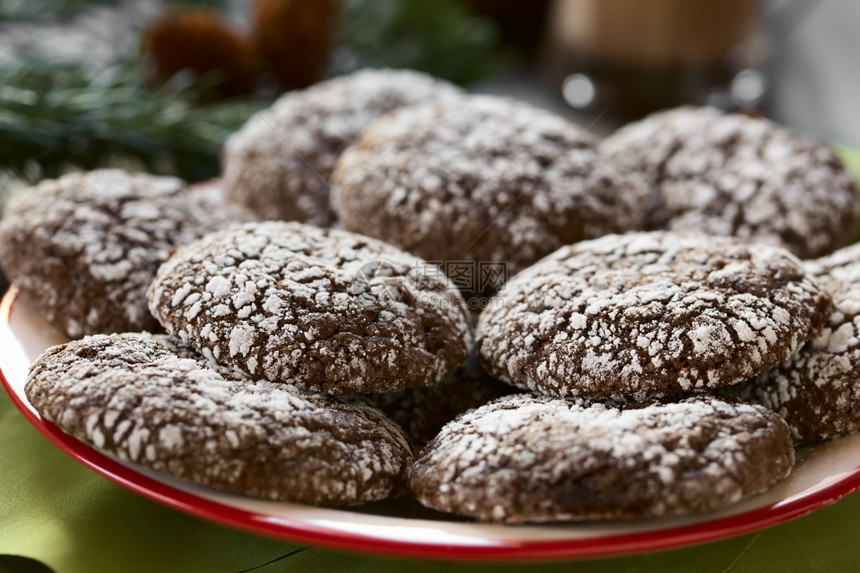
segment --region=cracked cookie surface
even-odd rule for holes
[[[832,295],[835,306],[825,325],[823,332],[782,363],[745,383],[730,389],[733,394],[772,409],[786,420],[790,427],[794,438],[799,444],[812,443],[848,434],[860,430],[860,244],[841,249],[826,257],[806,262],[805,266]]]
[[[25,390],[29,401],[44,416],[72,436],[122,459],[186,480],[267,499],[337,506],[382,499],[398,494],[405,484],[405,471],[412,458],[406,438],[382,413],[367,404],[347,403],[326,395],[310,393],[291,385],[250,380],[239,373],[213,364],[172,337],[144,334],[97,335],[50,349],[33,364]]]
[[[589,133],[558,116],[520,102],[492,96],[470,96],[452,100],[427,103],[398,110],[372,123],[342,155],[331,180],[338,191],[331,199],[343,228],[376,237],[429,260],[505,262],[509,273],[516,272],[564,244],[611,233],[642,229],[647,190],[638,177],[625,176],[595,151],[596,142]]]
[[[158,267],[173,248],[234,224],[255,219],[252,213],[239,206],[225,204],[217,187],[190,188],[177,178],[128,173],[118,170],[99,170],[87,173],[72,173],[55,180],[49,180],[19,194],[6,206],[0,228],[0,259],[7,275],[35,304],[44,318],[73,338],[89,334],[157,329],[159,325],[148,311],[145,292]]]
[[[591,519],[636,518],[712,510],[762,491],[789,475],[794,462],[794,453],[788,428],[777,415],[759,406],[729,403],[710,397],[688,399],[678,403],[657,404],[631,409],[529,395],[504,397],[454,419],[425,447],[411,468],[409,482],[412,494],[428,507],[492,522],[513,523]]]
[[[646,215],[646,226],[650,229],[657,229],[665,227],[670,216],[663,201],[660,191],[660,185],[665,177],[666,164],[685,143],[722,114],[717,108],[705,107],[682,106],[653,114],[639,121],[631,122],[600,142],[599,151],[613,162],[623,173],[637,173],[652,190],[651,198]]]
[[[342,151],[355,140],[361,130],[375,119],[396,108],[434,99],[457,96],[461,91],[451,84],[411,70],[367,70],[321,82],[307,89],[287,93],[270,107],[252,118],[226,142],[223,159],[223,183],[228,197],[247,206],[266,219],[294,220],[326,226],[334,221],[329,204],[329,178]]]
[[[766,120],[737,114],[721,115],[713,109],[687,107],[656,114],[622,129],[603,143],[601,149],[626,170],[642,172],[659,191],[663,202],[662,223],[670,230],[734,236],[747,240],[782,246],[803,258],[822,256],[848,243],[860,217],[860,204],[851,175],[829,146],[821,142],[799,137]]]
[[[310,389],[342,394],[397,390],[437,383],[466,359],[470,338],[466,305],[455,286],[437,273],[426,273],[426,262],[382,242],[351,233],[300,224],[275,221],[249,224],[211,235],[177,251],[160,269],[148,292],[150,309],[168,331],[215,360],[236,367],[254,377],[274,381],[288,381]]]
[[[613,235],[564,247],[514,277],[499,294],[500,302],[479,315],[476,346],[482,363],[491,375],[518,386],[553,396],[633,399],[713,389],[742,381],[785,359],[809,339],[818,336],[833,305],[829,295],[819,289],[792,255],[781,249],[764,245],[749,245],[732,238],[655,232]]]

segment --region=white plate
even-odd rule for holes
[[[23,390],[28,369],[37,356],[49,346],[64,342],[66,337],[45,323],[13,287],[0,303],[0,376],[15,405],[38,430],[65,452],[98,473],[131,490],[163,504],[203,518],[276,537],[342,549],[382,554],[455,559],[520,560],[612,555],[674,547],[722,538],[752,531],[791,519],[827,505],[860,487],[860,434],[799,451],[797,466],[790,477],[767,492],[723,510],[691,516],[650,520],[515,526],[489,525],[453,519],[404,500],[372,504],[355,509],[330,509],[289,503],[264,501],[223,492],[174,479],[107,456],[63,432],[42,418],[28,402]]]

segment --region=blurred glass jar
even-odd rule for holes
[[[715,94],[726,93],[737,73],[754,65],[756,49],[751,49],[751,39],[761,37],[758,1],[752,0],[556,0],[551,10],[543,68],[550,81],[562,88],[565,99],[573,107],[606,110],[615,115],[627,118],[639,117],[653,111],[686,103],[702,104],[712,102]]]

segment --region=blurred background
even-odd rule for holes
[[[217,177],[220,148],[228,135],[281,93],[363,67],[401,67],[419,69],[479,91],[513,95],[562,114],[602,135],[625,122],[660,109],[685,103],[704,104],[766,116],[837,145],[860,145],[860,80],[852,55],[860,49],[860,2],[845,0],[373,0],[0,0],[0,210],[10,195],[40,180],[74,170],[107,166],[177,175],[191,181]]]

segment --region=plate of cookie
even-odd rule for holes
[[[5,350],[0,365],[5,388],[25,417],[54,444],[89,468],[139,494],[193,515],[264,534],[331,547],[384,554],[451,559],[541,559],[624,554],[714,540],[776,524],[822,507],[860,487],[860,435],[855,434],[795,450],[786,424],[765,409],[714,398],[652,402],[644,407],[614,406],[521,393],[503,396],[448,423],[417,458],[410,481],[412,496],[380,501],[397,489],[399,468],[412,457],[404,437],[374,409],[283,385],[251,381],[168,336],[143,334],[97,335],[69,343],[66,335],[48,322],[15,286],[2,298],[0,340]],[[561,250],[511,280],[507,289],[533,295],[579,274],[562,272],[566,265],[585,263],[597,253],[633,257],[622,266],[635,269],[640,253],[690,247],[728,254],[737,242],[678,235],[636,234],[607,237]],[[790,331],[822,319],[820,293],[804,278],[783,293],[791,268],[780,268],[770,296],[789,305],[802,302]],[[487,340],[500,331],[485,353],[511,351],[498,341],[516,334],[499,330],[522,319],[509,316],[495,323],[502,312],[525,312],[527,307],[506,304],[487,310],[478,326]],[[290,224],[248,224],[212,236],[224,240],[245,232],[257,237],[294,232],[313,237],[322,232]],[[164,283],[174,272],[157,277],[149,294],[157,300],[163,290],[176,300],[184,285]],[[506,471],[491,482],[482,481],[482,468],[501,462],[486,452],[504,452]],[[740,269],[718,262],[717,284],[735,284]],[[704,360],[710,326],[694,335],[696,356]],[[560,384],[563,380],[544,375],[529,376],[526,367],[523,385]],[[173,258],[173,267],[200,255],[202,244],[194,244]],[[831,274],[847,258],[839,252],[818,264]],[[654,292],[631,298],[634,284],[622,288],[628,304],[654,299]],[[295,446],[284,461],[271,450],[273,442]],[[545,316],[528,331],[534,334],[551,323]],[[684,267],[677,261],[663,279],[669,280]],[[420,441],[421,425],[409,428],[413,441]],[[223,287],[210,277],[201,281],[215,291]],[[635,479],[643,479],[643,490],[631,496]],[[677,378],[675,391],[696,382]],[[233,476],[255,474],[256,481],[233,480]],[[654,376],[639,385],[669,383]],[[593,364],[587,374],[600,376],[600,364]],[[746,318],[764,331],[773,325]],[[579,375],[586,390],[597,382]],[[217,261],[211,241],[203,251]],[[507,452],[512,444],[527,444],[522,451]],[[559,482],[558,474],[573,475],[576,479]],[[514,364],[516,354],[496,363]],[[322,466],[307,464],[328,455]],[[511,349],[521,354],[525,339]],[[287,490],[291,502],[276,498]],[[696,256],[685,264],[702,266]],[[255,241],[245,241],[246,256]],[[745,360],[760,359],[754,351]]]
[[[715,540],[774,525],[801,516],[829,504],[860,487],[860,435],[854,435],[798,450],[796,465],[790,476],[768,491],[721,510],[688,516],[631,521],[627,520],[511,526],[470,522],[427,510],[405,500],[373,503],[353,509],[333,509],[292,503],[267,501],[225,492],[170,477],[103,453],[66,433],[40,415],[29,402],[23,389],[30,366],[45,349],[68,339],[43,319],[14,287],[4,296],[0,310],[0,343],[4,349],[0,364],[5,389],[27,420],[60,449],[89,468],[128,489],[174,509],[234,527],[284,539],[361,552],[442,559],[504,560],[549,559],[614,555],[676,547]]]
[[[438,559],[513,560],[591,557],[678,547],[753,531],[808,513],[860,488],[860,416],[855,405],[860,355],[860,245],[850,246],[860,209],[851,175],[827,146],[792,134],[768,121],[694,107],[663,112],[626,127],[602,142],[565,119],[506,98],[472,95],[420,73],[378,70],[338,78],[286,95],[229,138],[220,182],[193,188],[174,178],[106,170],[71,174],[40,184],[8,202],[0,226],[0,259],[13,285],[0,304],[0,370],[5,388],[26,419],[68,455],[122,486],[172,508],[249,531],[339,549]]]

